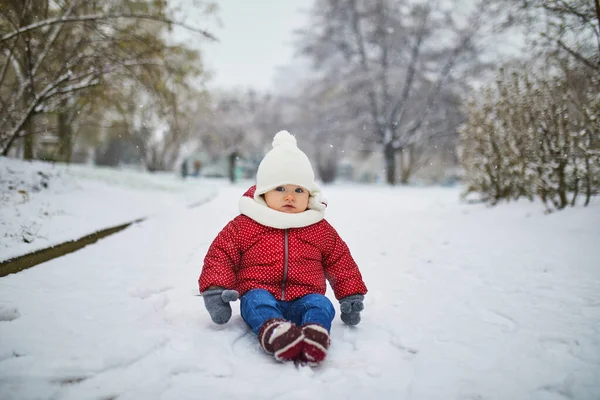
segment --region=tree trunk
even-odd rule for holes
[[[407,185],[412,174],[412,162],[413,164],[412,155],[412,151],[410,146],[400,152],[400,159],[401,157],[400,167],[401,171],[400,172],[400,183],[403,185]]]
[[[395,185],[396,181],[396,166],[395,151],[392,144],[386,144],[384,148],[384,154],[386,177],[386,182],[391,185]]]
[[[580,187],[581,185],[579,175],[580,177],[580,172],[578,166],[578,158],[576,155],[576,150],[572,149],[571,151],[573,152],[574,156],[572,157],[573,169],[572,176],[573,174],[573,193],[572,197],[571,204],[570,204],[572,207],[576,205],[576,201],[579,194]]]
[[[557,190],[560,201],[558,209],[563,209],[568,205],[567,192],[568,188],[566,183],[565,170],[566,166],[564,162],[561,162],[557,168],[558,182],[558,186]]]
[[[23,105],[25,110],[27,110],[31,101],[33,101],[35,94],[34,82],[32,74],[33,62],[32,64],[31,46],[30,46],[32,38],[31,32],[29,32],[25,35],[24,44],[26,49],[25,54],[25,58],[23,61],[23,66],[26,66],[27,77],[29,86],[25,91],[23,98]],[[35,145],[34,136],[35,127],[33,119],[34,112],[32,109],[32,113],[28,116],[24,126],[25,135],[24,140],[24,151],[23,156],[24,160],[34,160],[34,149]],[[31,23],[32,19],[32,15],[31,12],[26,11],[22,22],[25,26]],[[27,3],[24,3],[24,7],[27,7]]]
[[[229,156],[229,179],[231,183],[235,183],[236,181],[236,173],[235,175],[236,169],[236,163],[238,155],[238,154],[237,150],[234,150]]]
[[[592,178],[591,167],[589,157],[586,153],[585,158],[585,164],[586,168],[585,175],[585,179],[586,199],[584,205],[586,208],[589,204],[592,196]]]
[[[595,33],[600,33],[600,0],[595,0],[595,4],[596,16],[598,24],[598,32]],[[598,41],[598,62],[600,65],[600,41]]]
[[[58,114],[58,133],[59,139],[58,160],[63,162],[70,163],[72,155],[72,130],[71,126],[68,122],[68,115],[66,109],[66,104],[63,104],[64,107],[61,107],[61,110]]]
[[[34,137],[34,130],[35,128],[33,118],[33,114],[28,117],[26,122],[24,125],[24,145],[23,160],[34,160],[34,148],[35,144]]]

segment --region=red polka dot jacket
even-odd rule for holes
[[[291,301],[311,293],[325,294],[327,278],[337,299],[356,294],[366,294],[367,290],[358,267],[345,243],[334,229],[323,217],[323,210],[310,210],[297,214],[287,214],[268,208],[264,202],[254,197],[254,185],[244,195],[240,201],[240,209],[242,213],[227,224],[214,240],[205,256],[203,269],[199,278],[199,288],[201,293],[212,285],[236,290],[242,295],[250,290],[259,288],[267,290],[280,300]]]

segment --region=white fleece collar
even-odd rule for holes
[[[301,213],[286,213],[274,210],[268,207],[262,198],[258,200],[243,195],[239,202],[240,213],[247,216],[257,222],[263,225],[279,229],[297,228],[304,227],[314,224],[320,221],[324,218],[324,208],[320,210],[309,209]]]

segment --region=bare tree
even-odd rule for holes
[[[302,148],[313,161],[316,173],[321,182],[328,183],[333,182],[337,176],[339,163],[343,157],[355,151],[360,151],[358,143],[352,143],[351,136],[347,133],[356,131],[357,115],[352,113],[357,109],[352,107],[350,99],[340,101],[340,97],[328,91],[328,88],[321,85],[305,84],[302,93],[296,95],[293,99],[289,99],[287,103],[293,112],[289,122],[290,129],[302,139]]]
[[[414,152],[418,144],[426,143],[429,136],[447,133],[453,126],[441,127],[448,104],[443,104],[443,99],[460,87],[461,78],[475,75],[483,64],[478,57],[482,50],[478,38],[491,28],[491,11],[482,0],[468,11],[463,7],[444,9],[436,0],[415,3],[402,0],[318,0],[312,12],[312,26],[303,32],[300,43],[303,53],[314,59],[316,68],[322,72],[321,84],[330,97],[337,97],[339,103],[350,100],[356,128],[353,134],[360,134],[360,127],[365,127],[363,139],[382,148],[385,162],[386,179],[389,184],[396,184],[398,154],[401,161],[402,181],[406,182],[415,164]]]
[[[237,179],[235,173],[239,157],[257,161],[270,143],[270,139],[277,130],[284,129],[281,116],[278,112],[279,103],[277,99],[267,94],[262,94],[252,91],[240,91],[232,90],[214,94],[213,103],[205,112],[197,116],[193,129],[199,141],[198,148],[215,157],[223,157],[227,159],[229,179],[233,182]]]
[[[520,24],[527,27],[533,47],[538,50],[545,59],[561,55],[575,63],[590,69],[596,73],[600,72],[600,0],[495,0],[510,11],[513,24]]]

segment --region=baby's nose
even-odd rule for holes
[[[290,192],[291,193],[287,193],[285,197],[286,200],[295,200],[295,199],[294,195]]]

